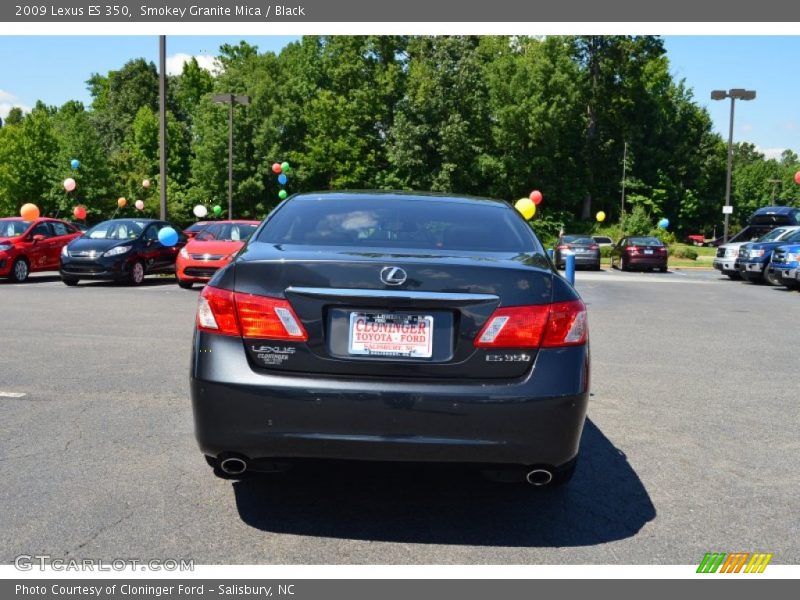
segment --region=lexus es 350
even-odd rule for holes
[[[416,193],[332,192],[296,195],[283,202],[261,224],[235,259],[216,273],[199,297],[191,369],[191,394],[199,447],[220,477],[239,477],[247,471],[270,471],[302,458],[470,463],[499,478],[541,485],[566,482],[573,473],[589,396],[589,353],[586,308],[574,288],[557,273],[533,231],[508,203],[489,199]]]

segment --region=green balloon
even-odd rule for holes
[[[218,205],[215,205],[213,208],[213,212],[216,216],[220,215],[222,211],[222,207]]]
[[[287,190],[280,190],[278,194],[278,195],[281,200],[282,200],[286,199],[288,195],[286,191]]]
[[[283,172],[290,170],[290,166],[289,162],[282,162],[281,164],[281,168]]]

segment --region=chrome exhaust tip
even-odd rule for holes
[[[220,469],[225,473],[229,475],[239,475],[245,472],[247,468],[247,464],[245,460],[235,457],[230,457],[220,461]]]
[[[544,486],[549,484],[553,478],[552,472],[546,469],[534,469],[527,473],[526,478],[528,483],[534,486]]]

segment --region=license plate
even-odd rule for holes
[[[428,358],[432,356],[433,315],[408,315],[350,312],[350,319],[348,351],[351,355],[374,356],[392,356],[416,358]]]
[[[645,249],[644,252],[644,254],[648,255],[652,255],[653,254],[653,250],[651,249]]]

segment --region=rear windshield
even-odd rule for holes
[[[16,237],[23,234],[31,225],[32,221],[10,220],[0,220],[0,237]]]
[[[586,244],[588,245],[595,244],[595,239],[586,236],[576,235],[566,235],[561,238],[563,243],[580,244]]]
[[[207,226],[194,238],[199,241],[246,241],[255,230],[257,226],[253,224],[237,223],[215,223]]]
[[[528,226],[510,209],[503,205],[491,203],[465,203],[442,201],[437,199],[370,196],[365,195],[349,198],[297,197],[289,201],[269,219],[259,235],[258,241],[275,244],[291,244],[321,246],[342,246],[447,250],[526,253],[543,252]]]
[[[664,245],[658,238],[652,237],[633,237],[629,239],[628,245],[659,247]]]

